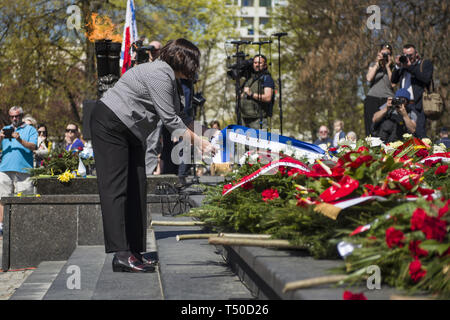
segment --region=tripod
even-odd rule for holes
[[[240,94],[241,96],[240,74],[234,79],[235,81],[236,105],[235,110],[237,118],[237,124],[240,125],[242,124],[241,115],[241,99]],[[241,41],[232,41],[229,43],[236,45],[236,54],[235,56],[237,60],[237,70],[240,70],[240,66],[242,61],[245,57],[245,53],[239,52],[239,48],[241,45],[250,44],[250,41],[245,41],[239,40]]]
[[[258,48],[258,56],[260,60],[261,58],[261,49],[262,45],[266,44],[270,44],[273,42],[269,40],[270,41],[266,41],[252,42],[252,44],[260,46]],[[263,111],[261,107],[259,107],[259,127],[261,131],[263,128]],[[259,78],[258,79],[258,97],[261,93],[261,82]],[[262,71],[260,70],[259,72],[261,73]],[[265,61],[266,63],[268,62],[266,61]]]
[[[283,122],[282,103],[282,90],[281,69],[281,52],[280,41],[281,37],[285,36],[288,34],[284,32],[280,32],[282,33],[276,33],[272,35],[278,38],[278,76],[279,96],[279,102],[280,122],[280,134],[283,135]]]

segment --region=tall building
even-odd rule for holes
[[[270,36],[273,30],[268,26],[273,13],[279,6],[283,6],[287,4],[287,0],[235,0],[229,2],[238,7],[237,14],[237,24],[236,26],[241,40],[257,41],[261,38],[266,38]]]

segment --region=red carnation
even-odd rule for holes
[[[368,147],[362,146],[358,148],[357,152],[360,153],[364,152],[368,152],[370,150],[367,148]]]
[[[428,251],[422,249],[418,246],[422,243],[421,242],[420,240],[416,240],[414,241],[410,241],[409,245],[409,249],[412,255],[415,259],[417,259],[421,257],[424,257],[428,255]]]
[[[446,234],[446,221],[440,220],[439,218],[426,216],[423,226],[421,230],[425,235],[427,240],[428,239],[433,239],[437,240],[441,243],[444,239]]]
[[[278,191],[275,189],[265,189],[261,194],[263,198],[263,201],[272,200],[279,197]]]
[[[366,296],[362,293],[353,293],[350,291],[345,291],[343,294],[343,300],[367,300]]]
[[[438,212],[438,217],[440,218],[444,216],[449,210],[449,206],[450,200],[448,200],[444,206],[445,207],[440,208]]]
[[[439,160],[425,160],[424,165],[430,167],[434,166],[434,165],[442,162],[442,159],[437,159]]]
[[[288,176],[291,176],[297,173],[299,173],[303,171],[297,168],[293,168],[291,169],[287,172]]]
[[[225,194],[226,191],[232,188],[232,184],[227,184],[223,186],[222,195]]]
[[[449,165],[442,165],[438,167],[435,171],[435,175],[444,174],[447,172],[448,166]]]
[[[427,150],[425,149],[419,149],[421,150],[417,151],[415,155],[420,158],[422,159],[428,156],[429,154]]]
[[[285,175],[286,173],[286,167],[284,166],[279,166],[278,169],[281,175]]]
[[[58,158],[62,158],[64,156],[61,154],[62,153],[58,154]]]
[[[251,181],[246,183],[245,183],[242,185],[241,186],[243,189],[248,190],[252,189],[254,187]]]
[[[386,230],[386,242],[389,248],[393,248],[394,246],[403,247],[404,245],[402,241],[404,240],[404,235],[402,231],[398,230],[397,230],[393,227],[391,227]]]
[[[360,167],[363,163],[365,163],[369,164],[373,159],[373,157],[369,155],[365,155],[363,156],[359,156],[359,157],[354,160],[356,161],[351,162],[349,165],[350,167],[355,168],[355,169]]]
[[[422,267],[420,260],[416,259],[414,261],[410,263],[409,268],[409,273],[412,280],[416,283],[426,275],[426,270],[424,270],[420,267]]]
[[[424,224],[424,222],[427,216],[425,211],[421,208],[417,208],[413,213],[412,217],[411,218],[411,230],[413,231],[417,230],[421,230]]]

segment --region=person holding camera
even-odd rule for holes
[[[373,116],[378,110],[380,106],[387,102],[387,98],[394,95],[392,88],[391,82],[393,62],[392,53],[392,47],[388,44],[382,44],[377,54],[376,60],[370,64],[366,77],[366,79],[369,83],[370,88],[364,101],[364,120],[366,137],[371,134],[372,120]]]
[[[145,164],[145,146],[148,135],[155,130],[159,120],[172,132],[176,130],[203,152],[213,154],[215,149],[210,143],[194,133],[192,127],[180,109],[180,94],[176,79],[193,79],[200,65],[200,50],[186,39],[177,39],[166,44],[161,50],[160,58],[151,63],[143,63],[128,70],[119,80],[97,103],[91,114],[91,128],[104,230],[105,248],[106,253],[114,253],[112,267],[114,272],[155,272],[155,261],[146,259],[142,254],[146,246],[147,194]]]
[[[375,113],[373,117],[373,128],[374,136],[378,136],[385,143],[397,141],[402,138],[403,134],[408,133],[413,134],[416,130],[417,115],[410,102],[410,93],[405,89],[400,89],[396,91],[395,98],[389,97],[386,104],[380,107],[380,110]]]
[[[27,169],[33,168],[33,152],[36,148],[38,139],[38,133],[34,127],[23,122],[23,108],[16,106],[12,106],[9,111],[9,118],[12,120],[11,125],[5,126],[0,132],[0,141],[2,148],[2,159],[0,165],[0,197],[11,196],[15,193],[33,194],[33,186],[30,174]],[[0,230],[3,231],[3,205],[0,204]]]
[[[267,69],[267,58],[263,55],[258,54],[253,59],[253,70],[254,76],[249,85],[244,86],[242,97],[244,98],[241,104],[241,113],[244,124],[247,127],[255,129],[268,129],[268,118],[272,116],[274,101],[274,95],[275,85],[274,81]]]
[[[395,61],[395,67],[392,74],[392,83],[396,84],[400,83],[400,88],[406,89],[410,94],[414,109],[417,115],[417,126],[415,135],[419,138],[423,138],[426,137],[426,117],[423,110],[422,96],[425,88],[429,86],[431,82],[433,74],[433,66],[431,60],[422,60],[419,55],[414,45],[410,44],[406,44],[403,48],[403,55],[396,56]]]

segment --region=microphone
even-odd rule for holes
[[[272,36],[279,37],[285,36],[289,34],[285,32],[279,32],[281,33],[276,33],[272,34]]]
[[[253,42],[255,41],[251,42],[251,44],[256,45],[258,45],[269,44],[273,42],[270,40],[269,41],[265,41]]]
[[[244,44],[248,44],[252,43],[250,41],[238,40],[234,40],[229,42],[232,44],[237,44],[241,45]]]

